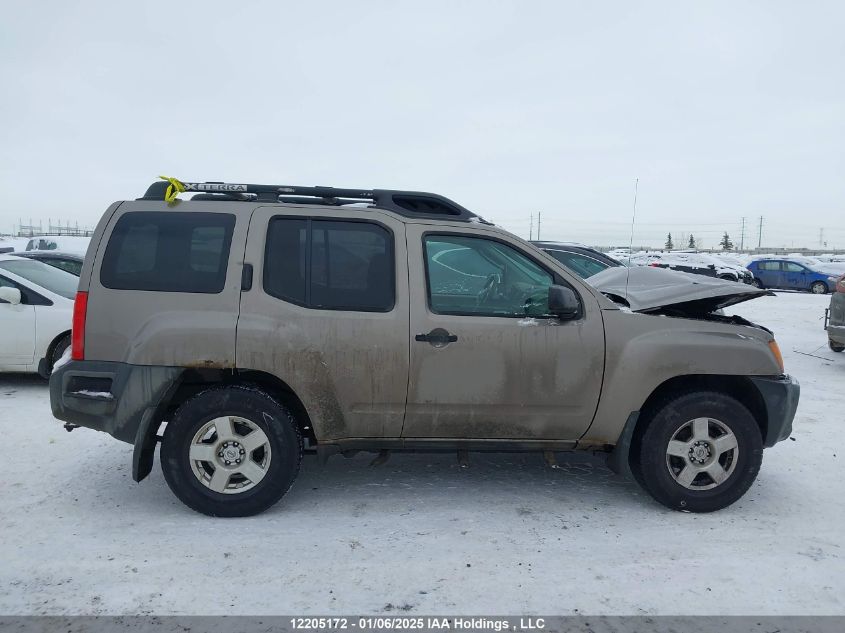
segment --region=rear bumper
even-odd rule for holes
[[[800,395],[800,385],[796,379],[787,375],[776,377],[750,377],[752,381],[758,389],[764,401],[767,414],[767,427],[763,442],[765,447],[772,447],[778,442],[787,439],[792,432],[792,426],[797,408]]]
[[[152,420],[156,409],[166,393],[175,383],[181,372],[180,368],[168,367],[131,365],[123,363],[100,361],[71,361],[54,370],[50,378],[50,401],[54,417],[78,426],[105,432],[122,441],[135,444],[141,430],[143,436]]]

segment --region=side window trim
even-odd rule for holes
[[[466,316],[488,318],[523,319],[526,315],[501,315],[477,313],[438,312],[432,307],[431,284],[428,263],[426,255],[426,240],[430,237],[455,237],[475,239],[482,239],[496,242],[512,249],[527,259],[551,277],[553,285],[560,285],[570,288],[575,294],[581,305],[581,314],[579,318],[583,318],[584,312],[584,302],[580,292],[558,273],[539,261],[519,247],[505,240],[495,236],[470,233],[433,230],[422,233],[421,238],[421,248],[426,286],[426,306],[429,312],[433,314],[447,316]],[[532,315],[531,318],[538,319],[556,319],[556,315]]]
[[[277,300],[311,310],[325,310],[351,312],[390,313],[396,308],[396,236],[391,227],[377,220],[372,219],[329,216],[315,218],[311,216],[279,214],[271,216],[268,220],[264,232],[264,249],[262,266],[261,287],[263,292]],[[370,309],[359,307],[338,307],[314,306],[312,299],[312,279],[313,267],[312,263],[313,225],[314,223],[327,222],[360,223],[375,226],[385,231],[388,237],[386,242],[387,252],[390,258],[391,302],[389,306],[384,309]],[[275,220],[302,220],[306,222],[305,243],[305,301],[301,302],[289,297],[282,297],[267,288],[267,256],[270,246],[270,242],[268,238],[270,224]]]

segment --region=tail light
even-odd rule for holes
[[[845,275],[843,275],[837,280],[836,284],[835,289],[836,287],[836,292],[841,292],[845,293]]]
[[[88,292],[79,291],[76,295],[73,312],[71,342],[71,356],[72,360],[84,360],[85,327],[87,311]]]

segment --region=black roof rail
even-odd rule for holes
[[[184,192],[197,194],[191,199],[209,201],[255,201],[260,202],[309,204],[339,206],[366,203],[371,207],[392,211],[407,217],[423,218],[435,216],[456,220],[488,223],[479,216],[451,200],[433,193],[382,189],[349,189],[320,186],[300,186],[226,183],[220,182],[183,182]],[[165,200],[167,190],[170,185],[169,181],[159,181],[150,185],[143,197],[137,200]]]

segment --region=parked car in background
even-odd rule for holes
[[[845,351],[845,275],[841,275],[836,282],[829,307],[826,311],[825,318],[825,328],[827,332],[829,345],[830,349],[835,352],[841,352]]]
[[[22,238],[11,236],[0,236],[0,254],[5,254],[14,252],[24,250],[28,242],[28,238]]]
[[[84,256],[90,242],[91,237],[71,236],[36,236],[29,239],[23,251],[58,251],[74,253]]]
[[[64,271],[40,262],[9,255],[0,255],[0,371],[37,372],[45,378],[49,376],[54,365],[70,344],[70,337],[73,303],[78,283],[78,278]]]
[[[754,285],[760,288],[770,288],[800,290],[810,291],[815,294],[823,294],[834,291],[838,278],[842,273],[821,263],[813,264],[805,259],[796,261],[792,258],[756,259],[747,265],[754,278]]]
[[[581,244],[565,242],[531,241],[531,243],[547,253],[583,279],[587,278],[610,267],[618,267],[623,265],[618,261],[596,250]]]
[[[751,284],[753,280],[752,276],[744,267],[721,260],[711,255],[702,253],[670,251],[671,252],[641,252],[631,256],[631,262],[636,265],[644,265],[718,278],[735,282],[740,281]]]
[[[17,256],[40,261],[51,266],[58,268],[79,277],[84,259],[84,256],[72,253],[67,253],[56,251],[27,251],[29,252],[15,253]]]

